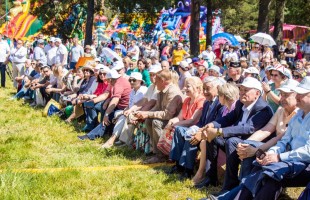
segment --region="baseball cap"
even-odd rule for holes
[[[50,37],[49,41],[51,42],[55,42],[55,37]]]
[[[113,69],[109,71],[106,76],[107,79],[116,79],[120,77],[121,75],[115,70]]]
[[[121,49],[121,46],[119,45],[115,45],[114,49]]]
[[[243,82],[241,84],[237,84],[237,86],[243,86],[249,88],[251,88],[259,90],[262,95],[262,91],[263,91],[261,82],[259,81],[255,78],[251,77],[246,77],[248,78],[245,78]]]
[[[307,76],[299,83],[300,84],[296,86],[298,87],[294,87],[292,90],[299,94],[303,94],[310,93],[310,77],[308,76]]]
[[[119,39],[118,37],[113,40],[115,41],[120,41],[120,37]]]
[[[190,64],[193,62],[191,58],[187,58],[186,61],[189,65]]]
[[[38,42],[38,44],[44,44],[44,40],[42,39],[40,39],[36,42]]]
[[[241,56],[240,61],[246,61],[248,60],[244,57],[242,57]]]
[[[231,61],[229,66],[234,68],[238,68],[241,67],[240,64],[240,62],[236,61],[232,62]]]
[[[102,64],[97,64],[95,68],[95,69],[100,71],[101,72],[108,73],[110,70],[111,69],[106,66]]]
[[[133,78],[137,80],[143,81],[142,76],[143,75],[139,72],[133,72],[130,74],[130,78]]]
[[[189,65],[188,62],[184,61],[181,61],[179,64],[179,66],[183,69],[188,68]]]
[[[285,92],[285,93],[289,93],[294,92],[293,89],[296,88],[299,83],[298,81],[292,79],[288,79],[287,81],[280,86],[281,87],[275,90],[277,90]]]
[[[183,47],[184,45],[182,43],[178,43],[178,47]]]
[[[199,58],[198,57],[194,57],[193,59],[192,57],[192,63],[195,63],[199,61]]]
[[[149,69],[149,73],[156,73],[162,70],[161,66],[159,65],[151,65]]]
[[[244,69],[245,74],[246,73],[253,74],[259,74],[259,72],[257,68],[255,67],[250,67],[246,69]]]
[[[60,38],[55,38],[55,42],[62,42]]]
[[[124,68],[124,63],[121,61],[117,61],[113,63],[113,65],[112,69],[117,70],[115,71],[120,70]]]

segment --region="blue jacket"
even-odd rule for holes
[[[215,120],[220,118],[222,116],[223,108],[221,104],[220,105],[219,101],[217,97],[213,104],[209,101],[205,101],[205,103],[204,103],[201,117],[197,125],[200,129],[201,128],[207,124]],[[213,107],[210,107],[211,106]]]
[[[236,103],[235,109],[225,116],[218,119],[213,122],[215,128],[222,128],[224,138],[225,137],[230,137],[241,136],[242,139],[246,139],[252,134],[266,125],[272,117],[273,113],[272,109],[268,106],[267,102],[262,99],[262,97],[259,98],[253,107],[247,119],[246,124],[242,125],[237,124],[242,120],[243,112],[242,108],[243,104],[239,99]]]

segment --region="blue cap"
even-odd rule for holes
[[[198,57],[194,57],[193,59],[192,57],[192,63],[198,62],[200,59]]]

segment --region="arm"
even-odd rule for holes
[[[179,126],[188,127],[193,125],[197,123],[199,120],[202,114],[202,110],[196,110],[191,119],[183,120],[183,118],[180,114],[182,114],[182,110],[179,115],[178,117],[179,121],[175,123],[173,123],[173,126]]]
[[[96,103],[106,100],[109,96],[110,93],[108,92],[104,92],[103,94],[99,95],[99,96],[94,98],[94,99],[91,100],[95,103]]]
[[[262,128],[262,129],[257,131],[250,136],[247,140],[262,141],[266,138],[271,134],[276,131],[276,126],[270,123],[267,124],[267,125]]]

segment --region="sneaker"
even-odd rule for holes
[[[81,140],[85,140],[90,138],[86,135],[81,135],[83,136],[76,136]]]
[[[36,102],[32,102],[30,105],[31,107],[35,107],[36,106]]]

